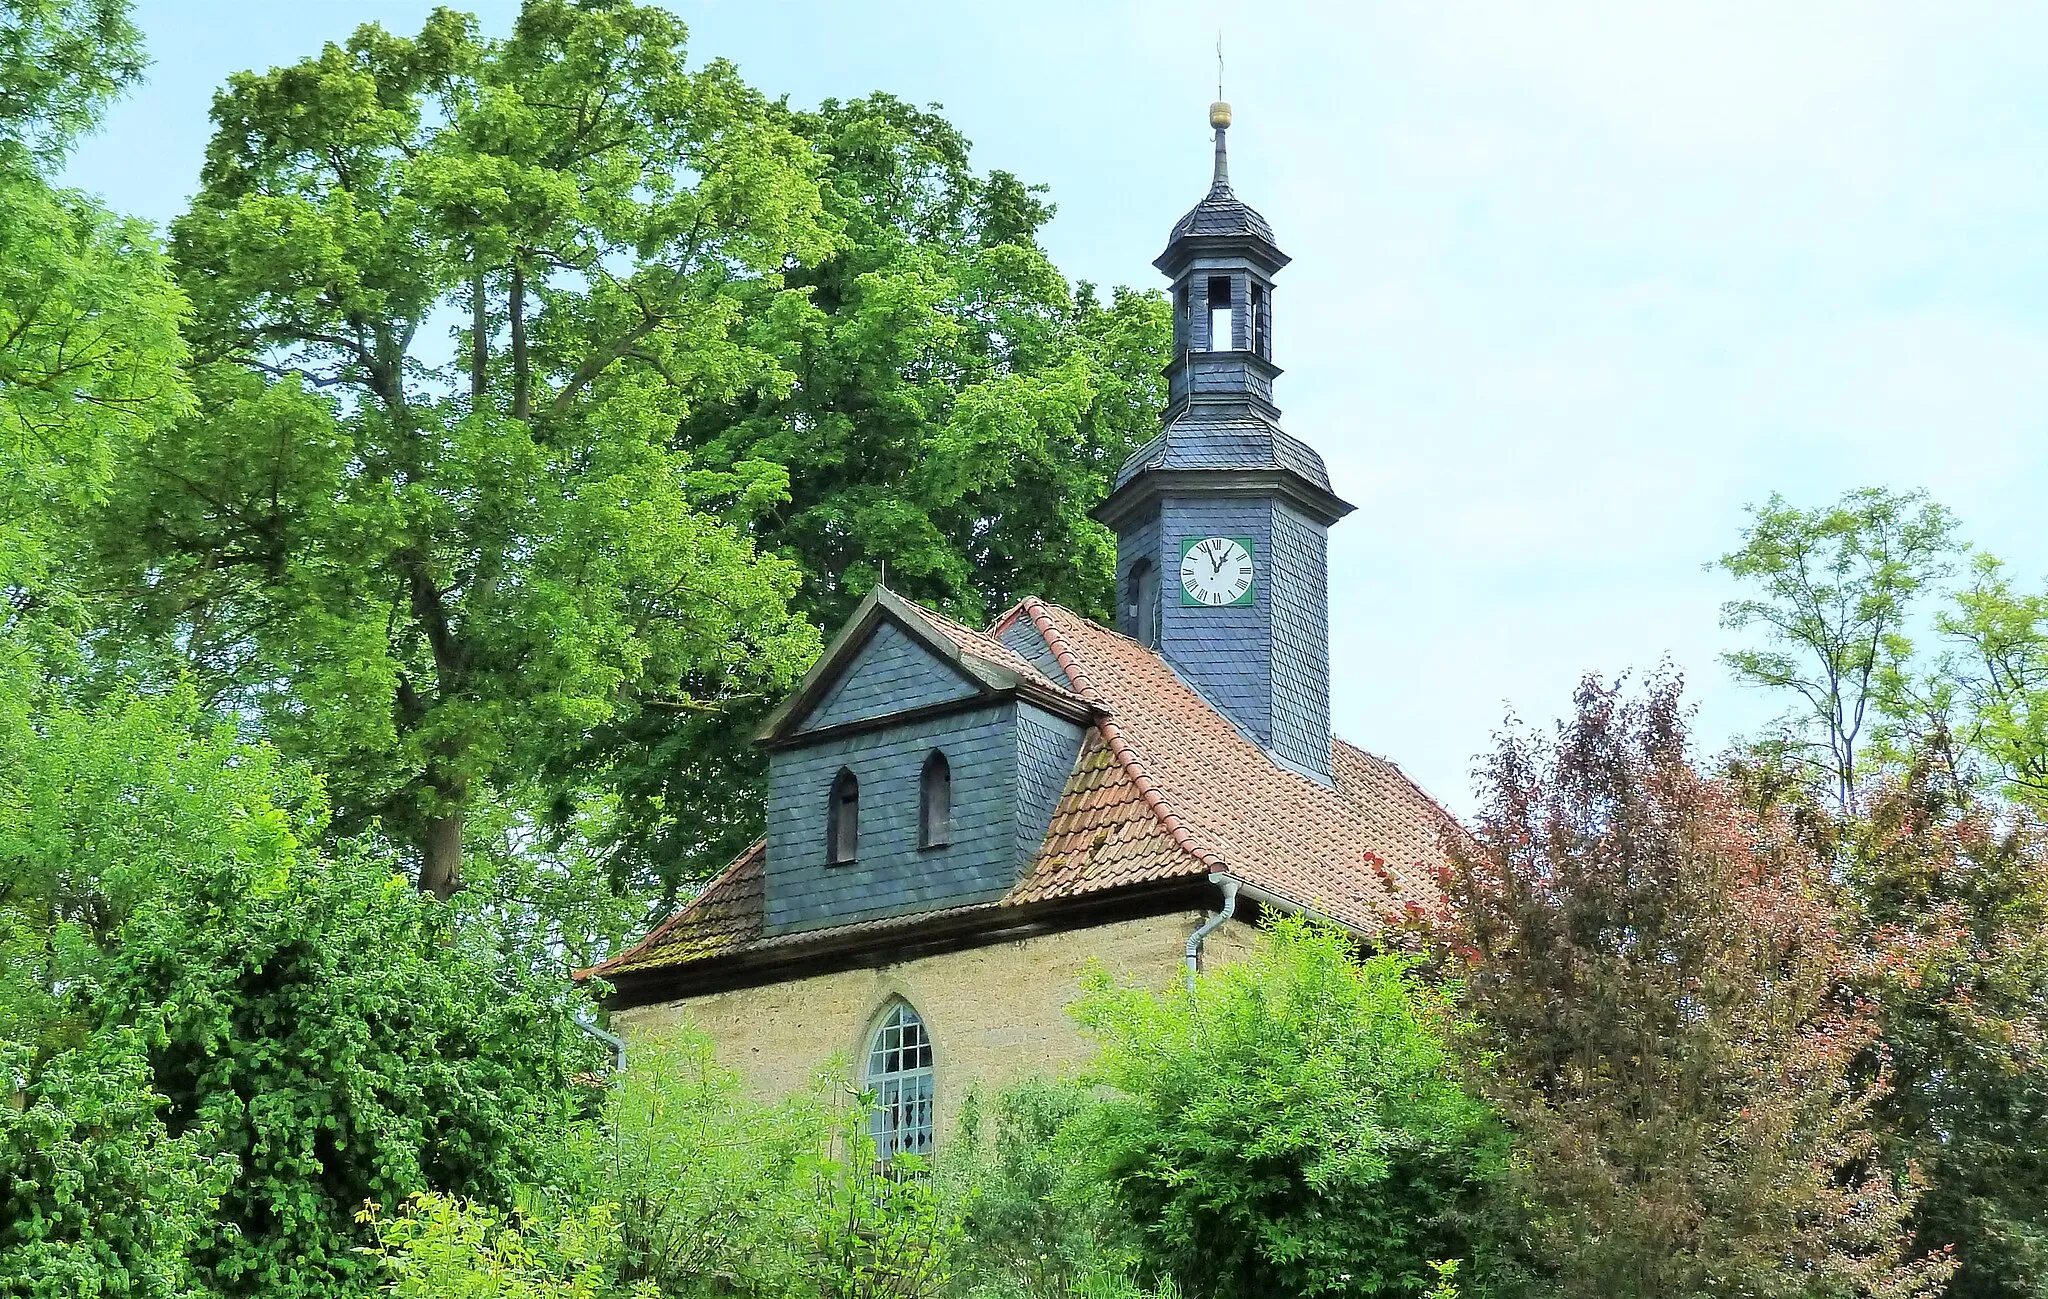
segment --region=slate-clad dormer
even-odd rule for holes
[[[861,605],[790,699],[769,718],[759,738],[770,750],[764,895],[765,929],[774,935],[995,900],[1009,891],[1040,844],[1092,714],[1086,700],[1055,684],[1009,648],[878,588]]]
[[[1335,495],[1319,454],[1281,429],[1273,394],[1274,276],[1288,263],[1267,220],[1232,192],[1226,150],[1230,107],[1218,102],[1209,111],[1215,134],[1215,168],[1210,192],[1176,224],[1155,266],[1172,280],[1174,347],[1162,432],[1121,466],[1112,495],[1093,514],[1118,534],[1119,629],[1152,647],[1277,761],[1327,784],[1331,779],[1329,691],[1327,528],[1354,508]]]

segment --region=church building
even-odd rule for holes
[[[925,1150],[945,1138],[966,1093],[1082,1062],[1089,1045],[1065,1012],[1091,962],[1122,980],[1158,987],[1248,950],[1263,911],[1310,913],[1371,939],[1393,909],[1433,894],[1447,814],[1388,761],[1331,736],[1327,532],[1348,513],[1315,449],[1281,429],[1274,397],[1275,276],[1288,264],[1267,221],[1232,192],[1224,147],[1230,108],[1214,104],[1214,184],[1175,226],[1156,265],[1172,282],[1173,354],[1161,433],[1129,458],[1093,515],[1117,535],[1118,625],[1113,629],[1033,597],[980,631],[876,588],[758,736],[769,753],[767,834],[640,942],[591,972],[613,986],[609,1004],[629,1039],[687,1020],[712,1034],[720,1057],[766,1098],[797,1091],[834,1058],[877,1098],[876,1135],[885,1152]]]

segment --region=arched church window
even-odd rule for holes
[[[870,1046],[863,1087],[874,1096],[870,1128],[880,1159],[887,1160],[899,1153],[924,1154],[931,1150],[935,1133],[933,1050],[923,1021],[909,1005],[898,1000],[876,1030]]]
[[[1130,616],[1128,622],[1130,633],[1140,644],[1148,648],[1157,648],[1159,641],[1160,601],[1160,585],[1157,566],[1149,560],[1140,560],[1132,569],[1129,579]]]
[[[942,752],[935,750],[928,756],[923,766],[920,783],[919,848],[943,847],[949,842],[952,799],[951,780],[949,763]]]
[[[827,843],[829,864],[843,864],[855,861],[858,845],[859,795],[858,780],[849,769],[841,769],[832,785],[828,811]]]

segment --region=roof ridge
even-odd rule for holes
[[[697,895],[654,928],[639,942],[595,965],[571,972],[571,978],[579,982],[595,975],[601,977],[607,969],[624,963],[657,947],[664,938],[695,911],[716,888],[739,870],[756,854],[765,850],[765,837],[754,842],[705,883]]]
[[[1093,723],[1153,814],[1178,847],[1209,869],[1221,869],[1224,863],[1219,854],[1196,845],[1193,835],[1172,810],[1152,777],[1145,770],[1141,759],[1122,732],[1106,704],[1071,651],[1057,625],[1046,602],[1032,595],[1021,601],[1019,606],[1030,618],[1075,690],[1103,711]]]

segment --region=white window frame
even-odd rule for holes
[[[886,1162],[899,1154],[928,1155],[936,1136],[934,1054],[928,1027],[916,1010],[900,998],[892,1003],[870,1036],[862,1087],[874,1097],[869,1126],[880,1159]]]

